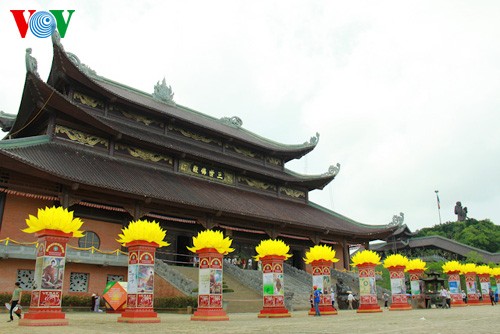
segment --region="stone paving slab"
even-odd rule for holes
[[[13,323],[7,323],[8,315],[1,313],[0,333],[11,334],[22,333],[51,334],[56,333],[89,334],[95,333],[104,334],[113,333],[136,334],[145,333],[149,334],[166,333],[212,333],[216,334],[231,333],[365,333],[400,333],[411,334],[416,333],[437,334],[460,333],[500,333],[500,305],[494,307],[486,305],[482,306],[445,309],[415,310],[407,311],[388,311],[372,314],[358,314],[354,311],[340,311],[339,315],[315,317],[307,316],[305,312],[293,312],[291,318],[279,319],[258,319],[257,314],[247,313],[229,313],[230,320],[219,322],[202,322],[190,321],[190,315],[166,314],[160,314],[161,324],[131,324],[117,323],[118,314],[72,313],[66,313],[70,325],[63,327],[20,327],[15,319]]]

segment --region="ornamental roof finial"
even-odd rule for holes
[[[241,118],[237,116],[234,116],[230,117],[223,117],[220,119],[222,122],[223,123],[230,126],[238,128],[241,128],[243,124],[243,122]]]
[[[398,217],[398,215],[394,215],[391,223],[388,224],[391,226],[399,226],[403,225],[404,221],[404,213],[402,212],[401,211]]]
[[[30,72],[38,77],[40,77],[40,76],[37,71],[38,70],[37,61],[32,55],[31,57],[32,49],[27,47],[25,56],[26,64],[26,69],[29,73]]]
[[[335,166],[333,165],[330,166],[327,172],[322,175],[324,176],[331,176],[335,177],[339,172],[340,170],[340,163],[337,163]]]
[[[154,91],[152,95],[154,99],[155,99],[162,102],[168,103],[170,104],[175,102],[173,100],[174,94],[172,89],[170,85],[167,86],[165,78],[164,77],[161,83],[158,81],[156,85],[154,87]]]

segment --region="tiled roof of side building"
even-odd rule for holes
[[[369,238],[382,238],[392,233],[394,228],[386,226],[372,226],[358,223],[313,204],[306,204],[272,197],[242,190],[238,188],[200,180],[168,171],[152,168],[100,154],[89,149],[72,147],[53,142],[46,136],[36,138],[31,138],[32,142],[25,140],[13,140],[0,142],[0,166],[7,164],[12,167],[17,163],[51,175],[60,179],[102,189],[108,189],[125,194],[149,197],[184,207],[193,207],[209,210],[215,210],[249,219],[272,222],[286,223],[294,226],[307,228],[339,235]]]
[[[318,142],[318,134],[302,144],[291,145],[279,143],[269,139],[262,137],[241,127],[228,125],[220,120],[186,107],[173,103],[164,103],[153,98],[152,94],[147,93],[103,77],[96,75],[94,71],[89,71],[87,66],[83,64],[75,64],[64,50],[58,43],[54,43],[54,58],[51,73],[48,82],[51,83],[56,80],[52,77],[57,75],[55,69],[61,69],[67,75],[78,81],[82,80],[88,87],[90,82],[94,84],[94,87],[89,87],[112,99],[121,99],[125,102],[144,108],[163,116],[173,117],[201,128],[215,132],[222,136],[234,139],[260,148],[268,151],[272,151],[280,155],[286,156],[286,160],[289,160],[301,157],[314,149]],[[82,77],[86,77],[84,81]]]

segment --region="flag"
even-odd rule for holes
[[[440,208],[440,200],[438,195],[436,192],[437,200],[437,204],[439,210]]]

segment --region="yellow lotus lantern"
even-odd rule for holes
[[[233,241],[228,237],[224,238],[223,233],[220,231],[204,230],[206,231],[199,232],[197,236],[193,238],[193,247],[187,247],[191,252],[195,253],[202,249],[216,249],[218,253],[223,254],[227,254],[234,251],[234,249],[230,247]]]
[[[420,259],[411,259],[413,260],[409,260],[407,265],[405,271],[420,270],[424,271],[427,270],[426,266],[426,262],[425,262]]]
[[[449,261],[442,265],[443,272],[447,273],[454,272],[461,272],[462,268],[462,264],[461,264],[457,261]]]
[[[495,277],[500,277],[500,268],[492,268],[492,270],[491,275]]]
[[[469,263],[462,265],[461,269],[461,273],[463,274],[474,273],[475,275],[476,271],[477,266],[473,263]]]
[[[29,227],[21,230],[26,233],[35,233],[44,230],[54,230],[66,233],[70,233],[77,238],[83,237],[83,231],[79,230],[84,222],[77,218],[73,218],[73,211],[69,211],[62,207],[56,207],[54,206],[50,208],[48,206],[44,209],[38,209],[37,217],[30,215],[26,222]]]
[[[152,222],[145,220],[139,220],[130,222],[128,226],[122,229],[122,234],[118,234],[119,238],[117,241],[124,246],[129,243],[135,241],[146,241],[152,243],[156,243],[160,247],[168,246],[170,244],[164,241],[163,241],[166,235],[166,230],[163,230],[157,222],[153,221]]]
[[[476,266],[476,274],[481,275],[487,275],[485,274],[491,275],[492,269],[492,268],[487,265]]]
[[[363,251],[356,253],[352,258],[352,265],[355,266],[359,266],[365,264],[371,264],[376,265],[380,264],[381,257],[376,252],[369,250],[363,250]]]
[[[306,256],[303,260],[308,264],[312,263],[314,261],[322,261],[337,262],[340,260],[336,258],[335,257],[336,253],[335,250],[333,250],[331,246],[323,245],[317,245],[315,246],[310,248],[310,249],[307,253],[306,251]]]
[[[288,254],[289,250],[289,246],[285,244],[282,240],[277,239],[275,240],[271,239],[267,239],[260,242],[260,243],[256,248],[257,255],[254,257],[257,261],[266,256],[284,256],[285,260],[291,257],[293,255]]]
[[[391,254],[393,255],[389,255],[384,261],[384,264],[383,264],[385,268],[398,267],[406,267],[409,261],[407,257],[400,254]]]

